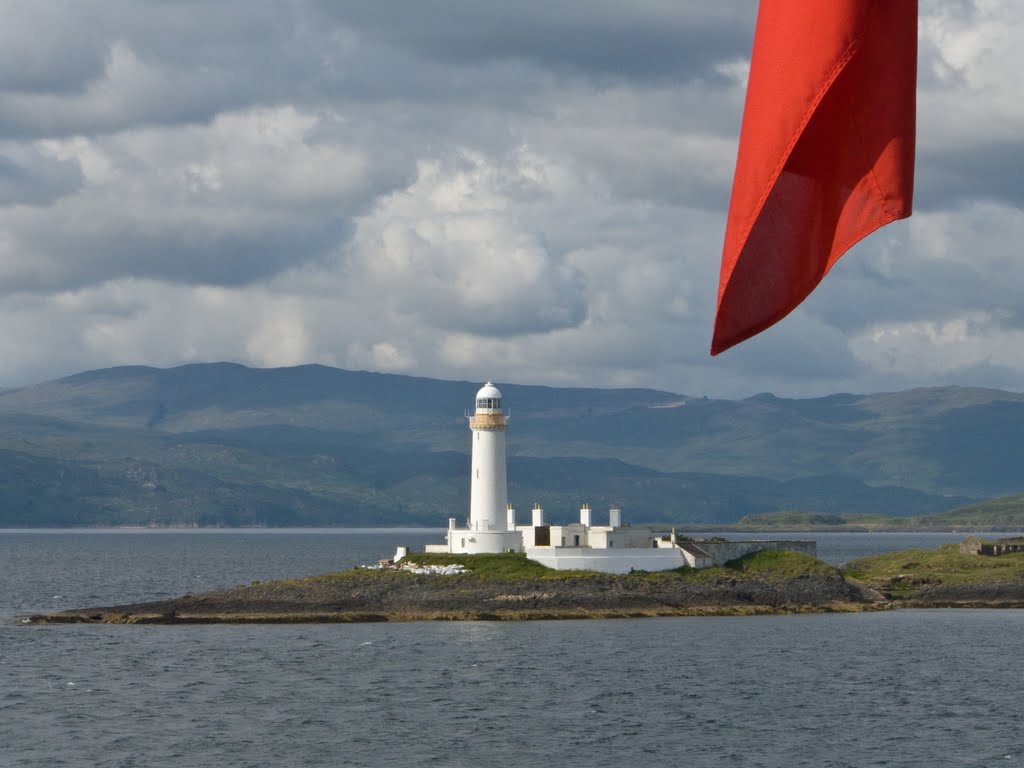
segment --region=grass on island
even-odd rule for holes
[[[722,566],[696,570],[687,566],[669,571],[644,573],[647,577],[655,579],[681,577],[693,581],[712,581],[724,578],[733,578],[744,577],[759,581],[784,582],[803,577],[816,576],[836,576],[840,573],[832,566],[818,559],[799,552],[776,550],[761,550],[728,562]]]
[[[1024,553],[1006,554],[998,557],[961,554],[958,544],[947,544],[932,550],[913,549],[861,558],[850,562],[843,569],[844,574],[878,588],[891,588],[904,584],[908,590],[915,585],[954,584],[982,584],[1024,580]]]
[[[802,553],[772,550],[765,550],[747,555],[720,566],[698,570],[687,566],[665,571],[634,571],[617,577],[636,577],[654,580],[678,578],[694,581],[709,581],[747,577],[755,580],[780,582],[813,575],[835,575],[839,572],[831,565]],[[556,570],[529,559],[522,553],[484,554],[465,554],[411,553],[406,561],[422,565],[438,565],[462,564],[468,573],[431,578],[478,578],[491,581],[590,579],[617,575],[584,570]],[[288,579],[262,583],[253,581],[251,587],[261,587],[314,585],[319,582],[366,578],[367,576],[385,578],[424,578],[402,570],[369,570],[357,568],[349,570],[298,579]]]
[[[452,564],[463,565],[470,574],[490,580],[541,579],[560,579],[578,577],[593,577],[597,572],[589,571],[561,571],[549,568],[535,561],[528,559],[524,553],[482,554],[465,554],[411,553],[406,559],[417,564],[442,566]]]
[[[834,575],[838,573],[837,569],[827,563],[816,558],[799,552],[776,550],[762,550],[729,562],[722,568],[749,575],[768,576],[774,579],[785,580],[814,575]]]
[[[744,556],[719,567],[697,570],[687,566],[665,571],[635,571],[628,575],[654,579],[683,578],[694,580],[709,580],[724,577],[734,578],[739,575],[782,581],[809,575],[833,575],[837,573],[835,568],[817,559],[797,552],[765,550]],[[559,579],[590,578],[604,574],[593,571],[575,570],[555,570],[528,559],[523,553],[469,555],[427,554],[413,553],[408,560],[425,565],[445,565],[455,563],[464,565],[470,573],[483,578],[496,580],[529,579]]]

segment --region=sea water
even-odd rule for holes
[[[157,598],[259,580],[326,572],[389,555],[397,544],[418,545],[439,538],[436,532],[245,531],[153,532],[0,532],[0,766],[381,766],[391,764],[441,766],[1011,766],[1024,764],[1019,666],[1024,610],[904,611],[864,614],[505,623],[497,622],[271,626],[17,626],[21,612]],[[958,540],[952,535],[828,534],[819,538],[819,553],[835,561],[875,551]]]

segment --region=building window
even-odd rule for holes
[[[476,479],[479,479],[479,469],[476,469]]]

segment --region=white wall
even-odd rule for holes
[[[455,529],[448,532],[449,542],[448,549],[449,553],[469,554],[498,553],[513,551],[517,552],[522,551],[522,535],[518,532],[485,532],[466,529]]]
[[[500,428],[472,430],[471,490],[470,509],[470,528],[481,531],[507,531],[507,488],[505,430]]]
[[[669,549],[620,549],[614,548],[608,549],[536,547],[524,547],[527,557],[548,567],[560,570],[589,570],[607,573],[628,573],[632,570],[657,571],[678,568],[685,564],[681,551],[677,548]]]

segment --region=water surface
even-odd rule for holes
[[[379,766],[389,764],[441,766],[1011,766],[1024,764],[1024,732],[1018,718],[1021,680],[1017,662],[1024,625],[1024,611],[904,611],[873,614],[503,623],[437,623],[285,626],[14,626],[16,612],[167,596],[262,579],[326,572],[390,554],[395,545],[438,540],[438,532],[342,532],[336,531],[0,532],[0,766]],[[891,547],[893,534],[819,534],[821,555],[840,559]],[[927,547],[941,534],[925,534]]]

